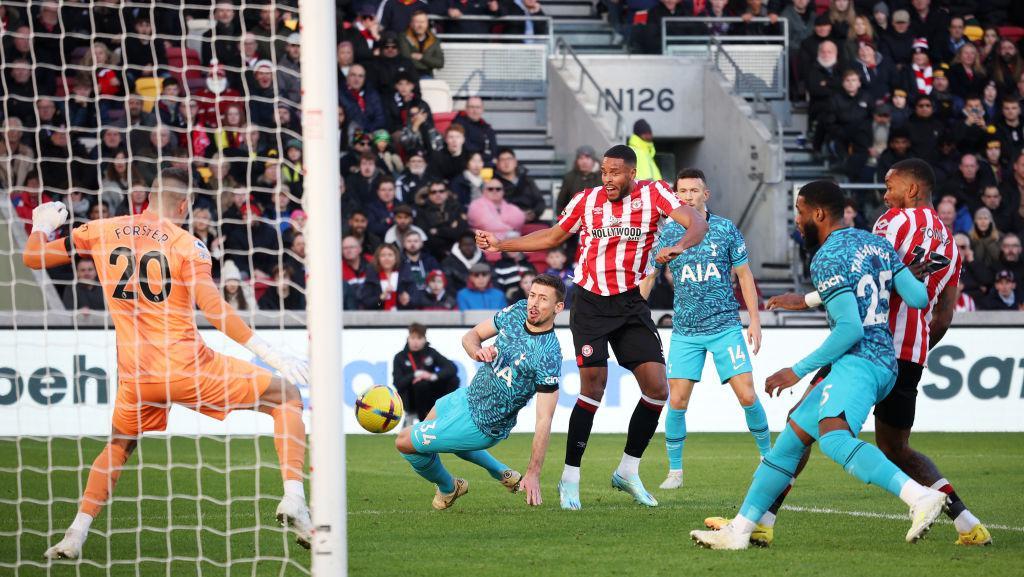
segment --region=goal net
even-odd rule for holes
[[[112,420],[126,366],[149,379],[162,377],[169,392],[185,371],[197,391],[218,382],[260,386],[258,377],[239,375],[230,364],[203,364],[203,353],[181,356],[179,319],[194,312],[173,307],[191,287],[181,281],[175,264],[208,257],[216,289],[274,350],[306,358],[310,339],[306,331],[307,281],[306,243],[308,214],[315,211],[304,194],[308,173],[303,162],[299,8],[295,0],[148,2],[4,0],[0,5],[0,455],[0,575],[299,575],[311,573],[311,556],[274,517],[283,492],[274,417],[251,410],[232,411],[222,421],[217,411],[244,397],[201,398],[205,415],[173,404],[162,427],[166,405],[141,399],[128,419],[146,431],[123,466],[111,497],[92,522],[79,560],[45,560],[44,551],[59,542],[80,511],[94,462],[110,443]],[[146,227],[156,176],[171,167],[185,170],[191,195],[183,227],[199,240],[188,254],[179,248],[142,253],[133,249],[174,234]],[[35,206],[52,201],[65,203],[70,220],[47,236],[50,241],[66,239],[74,254],[72,262],[35,271],[23,263]],[[214,352],[258,364],[264,362],[195,313],[202,339]],[[131,218],[124,248],[112,250],[117,240],[88,230],[93,220],[121,215]],[[300,386],[306,430],[310,431],[309,390]],[[167,351],[159,356],[137,354],[143,346]],[[92,234],[92,253],[81,248]]]

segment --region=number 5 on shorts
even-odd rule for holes
[[[832,386],[832,384],[827,384],[822,390],[822,396],[820,406],[824,406],[828,402],[829,398],[829,390]]]

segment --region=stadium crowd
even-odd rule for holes
[[[0,186],[25,223],[38,203],[63,199],[74,216],[71,228],[100,217],[142,212],[154,174],[165,165],[190,169],[198,193],[189,227],[211,250],[224,292],[238,309],[304,310],[303,153],[300,112],[300,34],[296,1],[267,4],[254,0],[243,4],[190,2],[186,7],[40,2],[27,11],[15,2],[0,5],[3,63]],[[682,33],[761,36],[782,33],[780,18],[788,23],[793,100],[807,104],[811,123],[809,142],[814,152],[831,158],[851,182],[881,181],[891,163],[912,156],[928,159],[941,182],[933,200],[965,253],[963,308],[1021,308],[1021,238],[1024,234],[1024,125],[1021,121],[1024,63],[1019,46],[1024,30],[1024,4],[1008,0],[910,1],[710,0],[600,0],[611,21],[639,52],[660,51],[660,19],[672,16],[739,16],[742,21],[689,25]],[[599,183],[597,154],[587,146],[578,150],[557,200],[539,188],[510,147],[500,147],[481,98],[469,98],[460,113],[437,123],[419,85],[445,66],[438,26],[455,33],[543,33],[543,21],[500,21],[501,16],[544,16],[537,0],[383,0],[378,3],[338,1],[337,70],[342,181],[343,270],[346,309],[494,309],[521,297],[538,271],[571,278],[573,246],[538,254],[482,255],[469,232],[482,226],[507,238],[541,228],[549,203],[557,211],[572,191]],[[69,307],[89,308],[103,302],[74,284],[92,283],[87,264],[52,272]],[[629,141],[642,159],[653,159],[651,127],[641,120]],[[186,35],[200,25],[206,29],[197,47]]]

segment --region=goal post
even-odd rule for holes
[[[307,288],[307,323],[311,368],[311,501],[313,522],[316,530],[312,554],[312,569],[314,577],[347,575],[345,447],[343,420],[343,388],[340,382],[343,371],[341,352],[342,325],[339,133],[337,121],[338,93],[335,52],[335,3],[321,0],[304,0],[300,3],[302,79],[302,110],[306,175],[306,195],[308,212],[307,261],[309,273]]]

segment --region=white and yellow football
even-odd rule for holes
[[[356,417],[360,425],[370,433],[386,433],[395,428],[401,421],[404,413],[402,399],[393,388],[383,385],[375,385],[358,397],[355,404]]]

